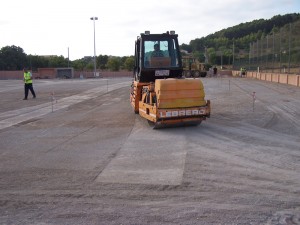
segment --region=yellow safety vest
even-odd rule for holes
[[[25,84],[29,84],[32,83],[31,74],[30,72],[24,72],[24,80]]]

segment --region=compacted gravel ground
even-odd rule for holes
[[[23,96],[22,81],[0,81],[1,104],[0,111],[0,224],[41,225],[68,224],[73,225],[116,224],[131,225],[150,224],[183,225],[208,224],[300,224],[300,88],[248,79],[226,77],[228,78],[202,78],[206,93],[206,99],[210,99],[212,104],[212,116],[198,126],[178,127],[163,129],[152,129],[146,121],[133,112],[129,102],[130,78],[73,80],[35,80],[34,85],[38,99],[21,100]]]

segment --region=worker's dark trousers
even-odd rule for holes
[[[33,83],[28,83],[30,84],[25,84],[24,89],[25,87],[25,99],[27,99],[29,90],[30,90],[32,95],[34,96],[32,97],[36,97],[32,84]]]

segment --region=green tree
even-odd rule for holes
[[[67,59],[62,56],[51,56],[49,59],[49,67],[67,67],[68,65],[68,59]]]
[[[204,53],[203,53],[199,51],[195,51],[194,53],[193,51],[193,56],[199,60],[201,62],[205,62],[205,58]]]
[[[191,46],[183,43],[180,47],[181,47],[181,50],[184,50],[190,53],[191,51],[192,53],[192,49]]]
[[[190,41],[190,45],[193,52],[196,51],[201,51],[202,49],[202,52],[205,48],[205,43],[203,38],[197,38],[197,39]]]
[[[85,67],[85,69],[92,71],[94,70],[94,63],[93,62],[89,62]]]
[[[124,65],[124,69],[129,70],[127,71],[132,71],[134,67],[134,57],[132,56],[128,57],[127,57],[123,65]]]
[[[208,48],[207,50],[209,61],[208,63],[211,64],[216,64],[216,52],[214,48]]]
[[[73,61],[72,62],[72,67],[76,70],[80,70],[80,71],[84,70],[85,66],[86,68],[87,63],[82,59],[78,59]]]
[[[38,68],[44,68],[48,67],[49,61],[46,57],[43,57],[35,55],[27,55],[27,57],[28,67],[34,71],[37,71]]]
[[[8,46],[1,48],[0,53],[0,69],[3,70],[20,70],[24,68],[25,66],[28,67],[28,63],[27,60],[26,55],[21,47],[19,47],[12,45],[13,46]]]
[[[110,57],[108,60],[107,65],[108,69],[112,71],[118,71],[120,70],[121,62],[119,57]]]
[[[124,56],[119,58],[120,60],[120,68],[121,70],[125,69],[124,65],[125,67],[125,61],[127,60],[128,56]]]
[[[97,61],[97,67],[103,70],[107,69],[107,65],[109,57],[110,56],[104,55],[99,55],[99,57],[98,55],[96,59]]]

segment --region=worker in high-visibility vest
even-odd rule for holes
[[[35,92],[33,88],[32,75],[27,69],[28,68],[24,68],[23,73],[24,71],[24,84],[25,96],[23,100],[27,100],[29,89],[30,91],[33,96],[33,98],[36,98],[36,96]]]
[[[245,77],[246,75],[246,69],[243,67],[241,67],[240,71],[240,75],[241,77]]]

